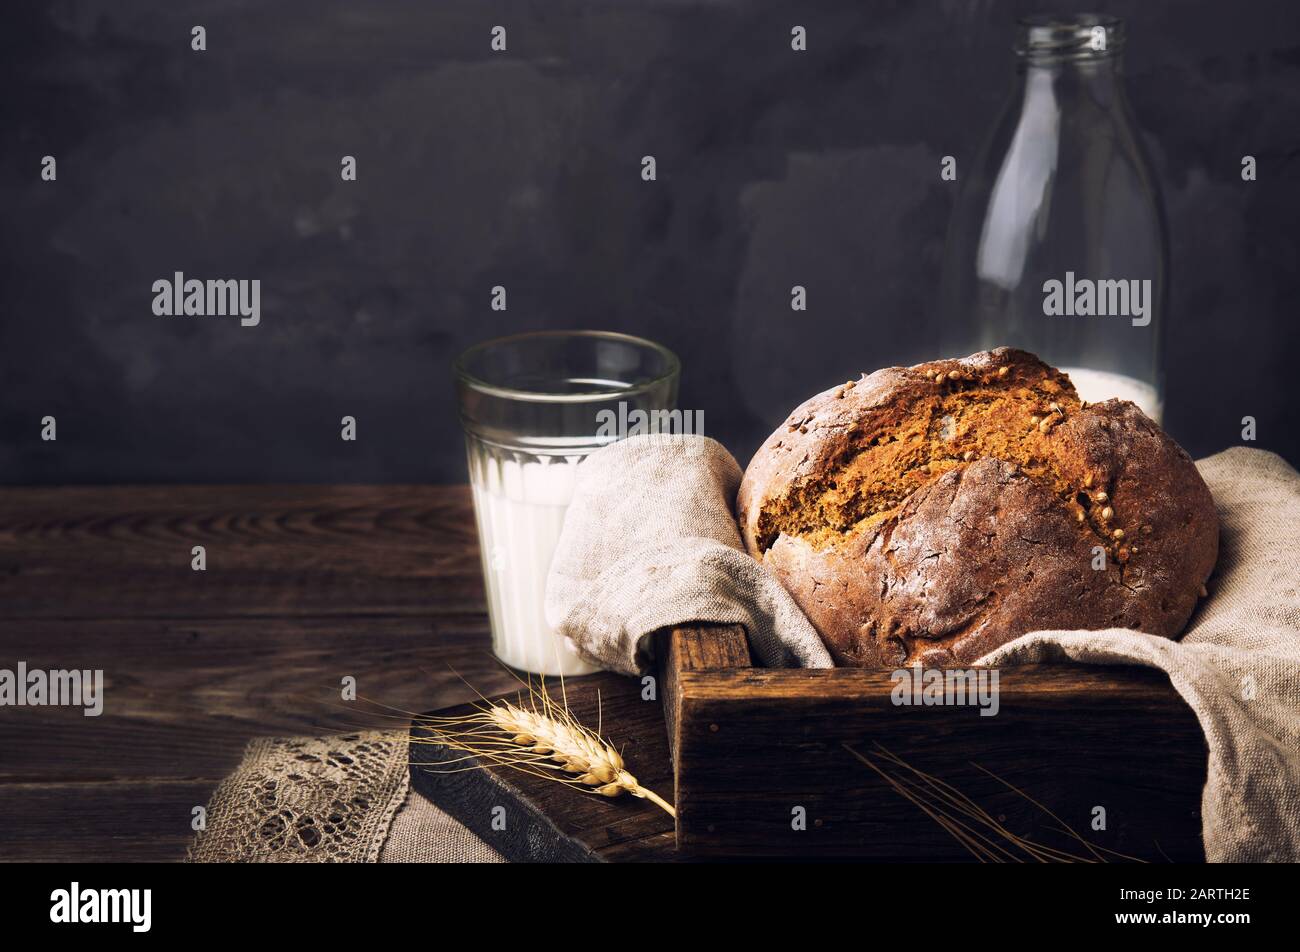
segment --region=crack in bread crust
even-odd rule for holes
[[[779,534],[797,535],[818,547],[831,544],[861,523],[887,520],[911,494],[951,470],[957,469],[977,458],[991,457],[1016,464],[1026,473],[1042,480],[1055,491],[1067,497],[1072,487],[1054,451],[1051,429],[1081,404],[1068,380],[1050,378],[1024,382],[994,373],[935,385],[932,393],[921,393],[899,412],[865,418],[852,443],[823,472],[766,505],[760,517],[758,546],[765,551]]]

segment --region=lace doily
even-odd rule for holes
[[[239,767],[218,786],[207,808],[206,830],[199,832],[186,857],[189,862],[376,862],[392,819],[406,797],[409,779],[406,733],[373,731],[320,738],[260,738],[250,743]]]

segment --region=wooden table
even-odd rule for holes
[[[103,668],[106,681],[105,713],[94,719],[75,707],[0,707],[0,861],[180,860],[191,837],[191,810],[207,802],[217,783],[236,766],[248,739],[258,735],[319,734],[358,721],[338,705],[340,678],[355,676],[359,693],[414,712],[470,701],[464,678],[486,694],[507,690],[514,682],[493,660],[469,492],[465,486],[245,486],[0,488],[0,668]],[[206,571],[191,570],[192,546],[206,548]]]

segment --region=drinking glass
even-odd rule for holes
[[[483,342],[462,353],[454,367],[479,539],[494,653],[509,666],[529,673],[573,675],[596,671],[547,625],[544,614],[545,583],[580,463],[589,454],[624,435],[607,425],[609,419],[626,420],[633,411],[671,411],[675,407],[680,367],[677,357],[661,345],[625,334],[594,331],[555,331],[522,334]]]

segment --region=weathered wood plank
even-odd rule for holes
[[[1015,833],[1060,847],[1069,845],[1052,831],[1057,823],[1025,797],[1037,799],[1096,845],[1152,860],[1201,858],[1199,807],[1207,754],[1197,720],[1168,684],[1163,672],[1127,667],[1039,665],[1000,669],[999,714],[984,718],[972,707],[899,707],[892,702],[890,672],[841,669],[830,671],[733,670],[679,673],[677,793],[679,845],[697,855],[756,856],[856,856],[892,859],[970,858],[957,842],[850,753],[846,746],[870,754],[877,744],[977,801]],[[1095,806],[1106,810],[1107,830],[1090,829]],[[792,828],[794,809],[806,810],[807,829]],[[1024,792],[1018,793],[971,765],[982,767]]]
[[[220,777],[95,783],[81,782],[21,784],[0,783],[0,862],[181,862],[193,835],[190,825],[193,807],[206,804]]]
[[[679,673],[689,671],[707,671],[731,668],[748,668],[752,663],[743,626],[704,625],[696,628],[673,628],[655,634],[657,668],[671,758],[675,765],[677,757],[677,735],[680,700]]]
[[[466,487],[139,486],[123,487],[4,488],[0,498],[0,664],[105,669],[106,710],[96,719],[69,708],[7,708],[0,720],[0,858],[105,859],[180,859],[189,840],[189,813],[237,763],[249,739],[258,735],[319,734],[354,726],[405,726],[345,707],[337,695],[340,677],[356,676],[362,695],[413,712],[464,702],[478,689],[491,694],[514,682],[492,657],[469,494]],[[207,546],[208,572],[190,571],[190,548]]]
[[[485,611],[480,563],[468,487],[404,486],[176,487],[7,488],[0,492],[0,618],[255,617],[460,614]],[[206,547],[207,571],[191,570],[191,549],[197,544]]]
[[[105,671],[104,713],[86,718],[79,709],[56,707],[7,707],[0,722],[0,780],[45,781],[136,779],[152,776],[220,776],[235,766],[248,738],[261,735],[321,734],[357,726],[405,728],[404,720],[379,717],[379,709],[340,700],[341,677],[356,677],[359,696],[408,712],[471,700],[475,690],[490,693],[507,689],[516,681],[491,655],[486,618],[468,617],[336,619],[235,619],[78,621],[22,620],[3,622],[6,665],[20,658],[32,668],[79,667]]]

